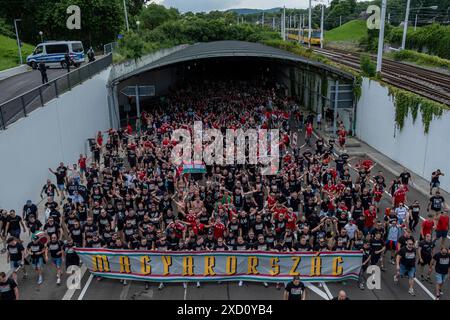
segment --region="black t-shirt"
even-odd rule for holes
[[[7,231],[20,230],[20,223],[22,220],[21,216],[15,215],[15,217],[9,216],[6,219],[7,222],[9,222],[9,230]]]
[[[50,241],[47,246],[48,246],[48,249],[52,258],[61,258],[62,255],[61,254],[57,254],[63,249],[63,243],[62,241],[58,241],[54,242]]]
[[[443,255],[440,251],[433,256],[433,258],[436,262],[435,269],[436,273],[443,274],[445,275],[449,273],[448,272],[450,265],[450,256],[449,254],[445,255]]]
[[[420,240],[419,246],[421,249],[421,255],[423,259],[431,259],[432,255],[433,249],[435,245],[433,241],[427,242],[429,241],[423,240],[421,242]]]
[[[405,247],[401,249],[400,250],[398,254],[401,258],[400,260],[400,264],[404,265],[407,268],[411,268],[415,266],[416,262],[416,249],[414,248],[410,250]]]
[[[431,205],[431,209],[435,211],[438,211],[442,209],[442,205],[444,202],[445,201],[443,197],[439,195],[440,196],[432,196],[430,199]]]
[[[44,247],[44,246],[41,242],[33,243],[35,242],[30,242],[27,246],[31,253],[31,257],[34,259],[38,258],[43,256],[43,253],[40,253],[43,251]]]
[[[17,286],[16,282],[13,279],[9,278],[4,282],[0,282],[0,299],[1,301],[5,301],[16,300],[16,296],[15,295],[14,290]]]
[[[12,261],[21,261],[22,257],[22,254],[24,250],[24,248],[21,243],[17,243],[14,246],[10,244],[7,245],[7,250],[9,253],[11,262]]]
[[[301,282],[300,281],[298,285],[296,285],[292,282],[288,283],[285,289],[288,293],[289,295],[288,300],[300,300],[302,299],[302,295],[305,289],[305,287],[303,283]]]
[[[401,173],[399,177],[400,177],[402,184],[408,184],[410,177],[411,179],[411,174],[408,172],[405,172]]]

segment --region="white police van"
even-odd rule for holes
[[[38,68],[38,64],[42,61],[48,65],[52,65],[59,64],[62,68],[66,68],[65,55],[68,51],[73,60],[75,67],[79,67],[85,60],[84,48],[81,41],[47,41],[37,45],[33,53],[27,57],[27,64],[34,69]]]

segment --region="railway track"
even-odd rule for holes
[[[382,70],[382,78],[385,82],[400,88],[414,92],[430,99],[444,104],[450,107],[450,76],[446,74],[420,67],[418,67],[407,64],[384,58]],[[357,71],[360,71],[360,58],[359,54],[339,50],[319,49],[317,48],[313,50],[323,55],[331,60],[347,66]],[[371,55],[372,60],[376,60],[376,56]]]

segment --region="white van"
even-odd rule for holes
[[[34,69],[36,69],[41,61],[43,61],[48,65],[59,65],[63,68],[66,68],[65,55],[68,51],[75,63],[75,67],[79,67],[85,60],[84,48],[81,41],[47,41],[37,45],[33,53],[27,57],[27,64]]]

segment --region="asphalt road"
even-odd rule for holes
[[[149,289],[145,290],[143,282],[130,281],[125,286],[117,280],[105,279],[99,281],[92,277],[88,271],[82,269],[82,279],[80,289],[76,290],[68,290],[65,284],[67,277],[62,277],[62,285],[56,285],[55,269],[51,265],[46,265],[44,271],[44,282],[41,286],[36,285],[37,277],[30,273],[28,279],[22,280],[19,273],[19,286],[22,299],[48,299],[57,300],[61,299],[74,300],[190,300],[274,300],[281,299],[283,291],[276,289],[274,283],[267,288],[259,283],[245,283],[243,287],[238,287],[237,282],[219,284],[215,283],[204,283],[201,288],[196,288],[194,284],[189,284],[186,290],[181,284],[168,284],[163,290],[157,290],[158,283],[151,283]],[[387,270],[381,273],[381,290],[360,290],[356,281],[329,283],[312,283],[307,293],[308,299],[315,300],[327,300],[338,295],[339,290],[344,289],[352,300],[434,300],[434,284],[416,280],[415,286],[416,296],[409,296],[407,279],[400,279],[399,284],[394,284],[393,279],[395,268],[388,262],[384,264]],[[428,198],[420,193],[412,187],[407,196],[408,203],[419,199],[422,210],[421,216],[425,217]],[[383,213],[385,208],[391,204],[391,197],[385,193],[381,202],[380,212]],[[447,281],[444,287],[444,295],[440,298],[444,300],[450,300],[450,281]],[[387,182],[392,181],[393,175],[377,165],[371,172],[384,171]],[[299,139],[300,146],[304,144],[304,137],[300,134]],[[356,164],[359,159],[351,159],[351,165]],[[356,177],[356,172],[352,170],[353,179]],[[413,235],[418,239],[418,232]],[[434,280],[434,273],[431,278]],[[380,213],[378,218],[382,218]]]
[[[41,85],[42,84],[40,71],[36,70],[32,70],[25,73],[20,74],[4,80],[0,81],[0,104],[11,99],[16,97],[24,93]],[[48,69],[47,73],[49,81],[50,81],[68,72],[66,70],[59,67],[53,67]]]

